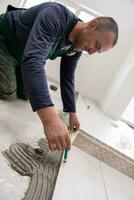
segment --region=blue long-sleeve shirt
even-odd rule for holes
[[[9,38],[9,43],[12,49],[12,53],[16,56],[16,50],[13,43],[17,41],[19,47],[17,51],[19,50],[23,56],[21,62],[21,67],[23,78],[25,88],[29,99],[33,109],[33,111],[49,106],[54,106],[50,96],[48,88],[46,75],[44,67],[45,63],[48,58],[53,59],[58,56],[61,56],[60,77],[61,94],[63,103],[63,110],[66,112],[76,112],[75,101],[74,76],[74,74],[78,60],[81,55],[81,52],[73,52],[73,44],[68,40],[68,36],[70,32],[76,23],[79,19],[64,6],[60,4],[56,3],[47,2],[33,7],[29,9],[19,9],[11,11],[6,13],[6,20],[8,24],[10,31],[14,37],[11,41]]]

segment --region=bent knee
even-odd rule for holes
[[[17,98],[16,91],[16,84],[11,84],[5,83],[7,84],[1,84],[0,82],[0,99],[7,100],[13,100]]]
[[[15,100],[17,98],[16,91],[13,92],[9,94],[6,94],[0,91],[0,99],[5,100]]]
[[[12,99],[16,98],[16,90],[17,86],[16,81],[15,62],[14,59],[7,55],[8,56],[0,55],[0,98],[3,99]]]

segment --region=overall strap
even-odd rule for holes
[[[65,37],[66,38],[74,26],[75,24],[78,20],[78,18],[70,11],[69,10],[68,15],[67,24],[64,30],[62,37],[63,38]],[[52,48],[49,53],[47,59],[52,59],[52,60],[59,56],[61,56],[63,53],[59,48],[58,47],[59,41],[58,41],[56,42],[55,42],[53,46],[52,47]],[[64,55],[65,53],[64,51],[64,53]]]

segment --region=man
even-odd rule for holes
[[[70,125],[71,129],[79,130],[79,121],[76,114],[75,101],[74,74],[77,63],[81,55],[82,51],[86,51],[90,55],[96,52],[100,53],[108,50],[116,44],[118,37],[118,27],[116,22],[112,18],[104,17],[98,17],[87,23],[83,22],[79,19],[63,5],[56,3],[48,2],[33,7],[27,10],[25,9],[16,9],[10,6],[9,6],[5,15],[0,15],[0,94],[0,99],[12,99],[18,97],[23,99],[27,96],[30,101],[33,111],[37,112],[42,122],[49,146],[50,150],[59,150],[70,149],[71,145],[67,128],[61,120],[56,112],[48,91],[47,80],[44,68],[45,63],[47,59],[54,59],[58,56],[61,56],[60,82],[62,99],[63,103],[64,111],[69,113]]]

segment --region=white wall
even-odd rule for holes
[[[91,1],[87,0],[78,0],[79,3],[84,4],[90,8],[102,14],[107,16],[111,16],[115,18],[119,25],[119,39],[118,43],[115,48],[106,53],[91,56],[83,55],[78,65],[76,76],[76,89],[81,93],[86,95],[100,104],[100,107],[106,112],[115,118],[120,116],[123,111],[124,107],[129,103],[129,99],[125,100],[122,107],[118,113],[118,109],[110,109],[113,108],[114,99],[115,97],[120,99],[120,90],[117,91],[116,85],[118,82],[118,77],[120,83],[120,79],[122,68],[125,70],[127,67],[129,60],[129,51],[132,55],[134,54],[132,50],[134,30],[134,26],[133,22],[134,18],[134,0],[102,0],[99,3],[98,0]],[[47,72],[48,76],[49,76],[57,81],[59,80],[59,59],[54,61],[47,61]],[[6,5],[10,3],[15,6],[19,6],[21,0],[9,0],[5,2],[5,0],[1,0],[0,5],[0,11],[6,9]],[[129,91],[129,84],[127,85],[125,90],[122,90],[122,98],[126,96],[126,91]],[[128,75],[125,79],[127,82],[129,79],[129,72]],[[113,88],[115,88],[116,94],[113,92]],[[119,106],[117,102],[116,108]],[[133,95],[130,90],[131,96]],[[122,83],[125,84],[125,81]],[[116,112],[113,111],[116,110]]]
[[[134,26],[133,22],[134,18],[134,1],[130,0],[113,0],[112,2],[109,0],[101,0],[101,4],[96,0],[92,1],[86,0],[78,0],[79,3],[84,4],[90,8],[104,15],[113,17],[118,22],[119,28],[119,39],[117,44],[115,48],[106,53],[90,56],[83,55],[83,56],[78,65],[76,76],[76,90],[88,96],[92,99],[99,103],[101,108],[106,112],[115,118],[119,117],[128,103],[130,99],[123,101],[127,95],[125,90],[129,91],[129,85],[122,93],[122,105],[120,111],[119,109],[110,110],[110,108],[113,108],[112,102],[114,102],[114,97],[118,98],[117,97],[121,92],[117,91],[116,84],[121,84],[120,79],[122,68],[125,70],[127,67],[129,60],[129,53],[134,54],[132,50],[134,30]],[[55,73],[57,62],[55,62],[54,67],[52,63],[49,63],[48,70],[48,75],[58,80],[58,76],[57,72]],[[129,78],[126,77],[123,85]],[[113,93],[113,88],[116,88],[114,92]],[[117,111],[113,114],[114,110]],[[115,91],[117,92],[115,95]],[[116,108],[118,107],[116,104]]]
[[[21,0],[0,0],[0,13],[2,13],[6,11],[7,5],[11,4],[12,5],[18,7],[19,7]]]
[[[109,114],[113,117],[117,119],[119,119],[123,112],[134,95],[134,87],[133,89],[134,81],[134,45],[133,47],[129,53],[129,54],[123,65],[121,65],[113,80],[109,89],[105,95],[105,97],[101,103],[102,107],[105,112]]]
[[[134,65],[132,64],[134,61],[134,51],[133,44],[134,26],[133,22],[134,18],[134,1],[130,0],[120,0],[116,1],[116,0],[111,1],[105,0],[101,0],[101,4],[96,0],[92,1],[84,0],[78,0],[78,2],[82,3],[94,10],[98,11],[104,15],[113,17],[117,20],[119,27],[119,38],[117,46],[110,52],[104,56],[102,62],[100,62],[100,58],[94,55],[94,59],[90,62],[89,60],[90,65],[95,67],[93,72],[92,70],[91,77],[87,74],[87,80],[92,80],[94,74],[94,79],[96,80],[96,84],[94,81],[90,82],[92,89],[90,87],[86,94],[98,102],[99,102],[100,106],[103,110],[114,118],[119,119],[121,115],[131,99],[134,95],[133,85],[134,81],[134,69],[133,71]],[[125,76],[124,81],[120,82],[123,76]],[[84,79],[86,78],[86,74],[84,74]],[[95,58],[97,60],[95,63]],[[101,74],[101,79],[99,78]]]

